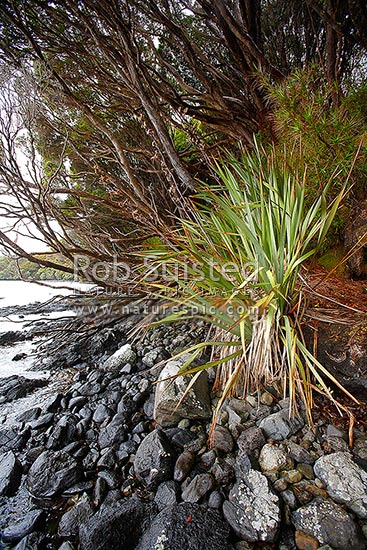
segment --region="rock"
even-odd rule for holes
[[[154,488],[162,482],[167,480],[171,477],[174,461],[174,452],[165,434],[160,430],[156,429],[146,436],[138,448],[136,454],[134,464],[134,469],[136,477],[148,488]]]
[[[297,483],[302,480],[303,476],[301,472],[297,470],[290,470],[286,472],[285,472],[284,476],[287,481],[291,484],[293,484]]]
[[[58,550],[75,550],[75,548],[69,541],[65,541],[59,548]]]
[[[72,411],[77,412],[75,411],[80,411],[82,408],[87,402],[87,398],[84,396],[78,396],[71,399],[70,400],[68,406],[68,408]]]
[[[30,422],[29,426],[30,425],[31,429],[36,431],[39,430],[44,429],[48,427],[52,424],[54,418],[54,414],[50,413],[47,413]]]
[[[223,512],[226,519],[232,528],[239,537],[247,541],[252,542],[262,541],[267,542],[275,542],[278,533],[280,520],[279,498],[271,492],[266,477],[258,471],[250,469],[247,475],[237,481],[229,494],[229,499],[223,503]]]
[[[226,461],[221,459],[217,458],[215,462],[210,471],[219,485],[227,486],[233,480],[234,476],[234,470],[233,466]]]
[[[309,464],[301,463],[297,465],[297,471],[299,471],[302,475],[304,477],[309,480],[314,479],[314,474],[312,466]]]
[[[277,472],[281,470],[285,470],[293,467],[293,462],[285,452],[281,448],[271,444],[265,444],[261,450],[259,458],[259,464],[263,472]]]
[[[14,375],[9,377],[1,379],[0,397],[1,403],[9,402],[23,397],[34,390],[36,388],[45,386],[48,382],[44,379],[30,379],[22,376]]]
[[[44,535],[41,533],[35,532],[29,534],[23,538],[22,539],[14,548],[14,550],[38,550],[43,547]]]
[[[103,470],[98,472],[98,477],[104,479],[107,485],[110,489],[115,489],[118,487],[119,483],[119,479],[117,475],[113,472],[111,472],[107,470]]]
[[[135,550],[137,543],[143,532],[148,527],[151,510],[151,506],[143,503],[137,498],[133,497],[121,500],[109,505],[102,505],[99,511],[82,524],[79,530],[80,550]]]
[[[243,452],[250,456],[253,456],[255,450],[262,448],[265,445],[266,441],[264,437],[262,429],[256,426],[254,426],[243,431],[237,441],[238,446],[241,452]]]
[[[195,460],[195,454],[189,451],[185,451],[180,454],[178,458],[174,467],[174,480],[178,482],[182,482],[187,476],[191,470]]]
[[[290,508],[290,509],[294,509],[297,508],[297,503],[296,498],[292,490],[287,489],[287,490],[282,491],[281,494],[282,499],[286,505],[287,504]]]
[[[289,456],[299,463],[303,463],[312,465],[315,461],[311,454],[304,448],[300,445],[297,444],[292,441],[287,441],[287,449]]]
[[[151,368],[156,364],[162,361],[167,357],[167,353],[165,352],[164,348],[158,347],[146,353],[142,358],[142,360],[143,364],[149,368]]]
[[[13,544],[19,541],[34,530],[44,514],[43,510],[33,510],[29,512],[21,519],[15,523],[11,525],[2,531],[1,536],[3,542]]]
[[[232,436],[230,432],[226,427],[220,426],[216,426],[213,433],[213,448],[217,450],[227,454],[231,452],[234,447],[234,442]]]
[[[155,397],[154,414],[154,418],[158,424],[164,427],[172,426],[178,423],[182,418],[195,419],[206,419],[211,416],[211,412],[207,373],[203,371],[190,390],[182,402],[180,402],[186,391],[189,383],[192,379],[192,375],[182,376],[172,379],[178,372],[185,360],[180,361],[169,361],[160,374]]]
[[[125,415],[122,413],[117,413],[113,418],[107,426],[100,430],[98,440],[99,445],[101,449],[108,447],[112,447],[121,444],[126,438],[126,432],[127,428],[125,422]]]
[[[47,499],[52,497],[75,484],[82,478],[82,471],[80,463],[76,461],[73,457],[62,451],[44,451],[36,460],[32,465],[28,473],[26,484],[29,492],[35,497],[41,499]]]
[[[5,428],[2,430],[0,430],[0,448],[3,453],[11,450],[14,451],[21,451],[24,447],[29,438],[31,433],[29,428],[22,430],[16,427],[11,427],[9,428]]]
[[[103,363],[102,369],[105,371],[114,372],[118,372],[124,365],[128,364],[133,365],[136,363],[137,357],[130,344],[125,344],[120,348]]]
[[[295,433],[304,426],[304,421],[302,417],[298,415],[296,415],[290,418],[288,409],[283,409],[268,416],[262,420],[259,426],[264,432],[267,437],[278,441],[281,440],[286,439]]]
[[[113,411],[105,405],[103,404],[99,404],[96,409],[94,413],[92,418],[94,422],[98,424],[102,424],[106,419],[113,415]]]
[[[38,418],[42,412],[41,408],[37,407],[30,409],[23,412],[19,414],[16,418],[17,422],[21,423],[22,422],[30,422]]]
[[[360,319],[348,326],[344,323],[334,323],[319,322],[318,327],[317,350],[316,354],[320,362],[330,374],[336,378],[344,388],[348,390],[352,395],[364,401],[366,396],[367,386],[367,364],[365,359],[367,352],[367,333],[358,329],[360,321],[363,321],[363,315]],[[313,346],[314,336],[313,329],[306,329],[305,334],[308,342]],[[353,282],[350,282],[350,287],[346,289],[346,292],[356,293],[353,287]]]
[[[22,473],[22,466],[20,462],[11,450],[0,455],[0,496],[10,496],[16,493],[20,484]]]
[[[224,498],[220,492],[216,490],[217,491],[214,491],[210,494],[208,502],[208,506],[211,508],[217,509],[221,509],[223,502]]]
[[[66,413],[59,419],[52,429],[51,434],[47,442],[46,446],[48,449],[57,450],[61,449],[70,443],[74,441],[76,429],[77,418],[73,415],[69,413]]]
[[[303,532],[303,531],[296,530],[295,535],[295,539],[296,545],[298,550],[316,550],[319,548],[319,544],[316,538]]]
[[[199,550],[229,550],[230,548],[228,543],[229,527],[218,512],[196,504],[188,503],[183,503],[164,509],[153,521],[151,526],[144,534],[135,550],[188,550],[192,549]]]
[[[325,485],[328,493],[335,501],[346,505],[361,518],[367,519],[367,473],[354,462],[349,453],[338,452],[319,458],[314,465],[314,470],[316,475]]]
[[[182,500],[185,502],[197,503],[209,493],[213,489],[214,485],[214,481],[213,476],[207,473],[203,473],[195,476],[182,493]]]
[[[91,502],[85,492],[80,501],[72,508],[63,514],[60,520],[58,528],[58,532],[59,536],[64,537],[73,537],[78,535],[79,526],[87,521],[93,514],[93,510]]]
[[[155,496],[154,501],[157,506],[159,511],[163,510],[167,507],[177,504],[178,501],[179,491],[180,493],[178,484],[171,480],[164,482],[159,485]]]
[[[347,512],[339,505],[335,503],[330,499],[324,500],[320,498],[316,498],[315,500],[292,513],[292,521],[296,529],[317,538],[320,544],[329,544],[334,548],[340,550],[362,550],[366,547],[364,539],[356,525]]]
[[[353,451],[355,461],[362,467],[367,471],[367,436],[362,436],[364,437],[357,438],[355,441]]]

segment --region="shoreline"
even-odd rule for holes
[[[217,550],[244,550],[268,547],[292,550],[308,543],[324,543],[329,545],[339,537],[338,548],[365,548],[367,532],[367,435],[355,429],[356,443],[353,451],[347,447],[347,434],[319,416],[314,434],[308,427],[302,414],[289,420],[287,400],[280,400],[270,388],[245,400],[227,399],[220,415],[211,446],[208,440],[212,411],[219,397],[212,392],[213,374],[201,374],[199,387],[194,383],[194,393],[181,403],[183,382],[171,384],[163,393],[155,383],[160,370],[162,378],[179,367],[168,358],[195,341],[205,338],[207,329],[202,322],[152,328],[141,340],[131,341],[129,334],[141,317],[134,315],[91,333],[90,338],[74,338],[69,347],[55,351],[55,342],[49,343],[42,352],[48,354],[49,384],[26,397],[30,406],[19,411],[19,401],[9,405],[18,424],[0,424],[1,461],[7,460],[0,473],[0,526],[4,548],[14,548],[18,543],[30,549],[73,550],[151,550],[160,544],[164,550],[187,550],[187,539],[191,548]],[[335,498],[332,479],[340,470],[347,481],[345,502]],[[359,486],[359,506],[352,487],[358,477]],[[336,516],[338,520],[338,533],[332,522]],[[183,526],[192,528],[184,535]]]

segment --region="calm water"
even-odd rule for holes
[[[45,302],[58,295],[71,295],[73,290],[87,289],[89,285],[70,282],[56,282],[49,283],[53,288],[37,284],[20,281],[0,281],[0,308],[14,305],[25,305],[36,302]],[[0,346],[0,379],[15,374],[23,375],[30,378],[44,376],[48,376],[48,373],[29,370],[35,362],[34,353],[38,342],[32,342],[26,341],[10,346]],[[8,317],[2,317],[0,312],[0,332],[12,331],[27,330],[26,325],[30,320],[36,320],[40,318],[55,318],[75,315],[70,311],[65,311],[39,315],[29,315],[22,318],[17,315],[13,315]],[[25,358],[18,361],[13,361],[14,356],[21,353],[27,354]]]

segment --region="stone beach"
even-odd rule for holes
[[[77,342],[48,358],[53,380],[62,374],[63,391],[53,392],[51,379],[49,395],[33,407],[10,418],[0,412],[0,521],[2,548],[21,550],[193,550],[318,549],[363,550],[367,545],[367,435],[356,428],[353,450],[348,447],[347,434],[325,420],[318,420],[314,433],[307,425],[301,409],[298,415],[290,419],[288,399],[280,400],[270,387],[245,399],[230,398],[224,402],[212,440],[208,440],[212,414],[220,396],[212,392],[213,372],[203,372],[186,398],[180,401],[191,378],[166,380],[178,371],[186,358],[169,359],[189,345],[206,337],[207,327],[202,323],[152,328],[141,341],[129,341],[129,332],[137,321],[133,316],[94,335],[88,344]],[[2,379],[1,402],[5,404],[37,391],[47,382],[14,377]]]

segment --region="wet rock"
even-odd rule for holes
[[[118,372],[125,364],[135,365],[137,357],[130,344],[125,344],[106,360],[102,367],[103,371],[114,372]]]
[[[0,496],[10,496],[16,493],[20,483],[22,474],[22,466],[20,462],[11,450],[0,455]]]
[[[182,500],[185,502],[197,503],[207,495],[214,487],[214,481],[213,476],[207,473],[196,475],[193,479],[184,490],[182,493]]]
[[[195,460],[195,454],[189,451],[185,451],[180,454],[178,458],[174,467],[174,481],[180,482],[184,480],[187,476],[191,470]]]
[[[110,489],[114,489],[118,487],[119,483],[119,479],[117,475],[114,473],[107,470],[102,470],[98,472],[98,477],[104,479],[107,485]]]
[[[74,412],[79,411],[87,402],[87,398],[84,396],[77,396],[71,399],[70,400],[68,406],[69,409]]]
[[[265,445],[266,441],[264,437],[262,429],[256,426],[253,426],[243,431],[237,441],[238,446],[241,452],[243,452],[247,454],[251,457],[257,449],[261,448]]]
[[[40,407],[36,407],[31,409],[30,409],[23,412],[19,414],[16,418],[17,422],[30,422],[37,419],[40,415],[42,411]]]
[[[22,430],[16,427],[0,429],[0,448],[2,452],[6,452],[11,450],[16,451],[21,451],[25,446],[29,438],[31,433],[29,428]]]
[[[296,415],[290,418],[288,409],[283,409],[268,416],[262,420],[259,426],[264,432],[267,437],[278,441],[281,440],[286,439],[295,433],[304,426],[304,421],[302,417],[298,415]]]
[[[112,447],[121,443],[126,439],[126,432],[127,428],[125,422],[125,415],[121,413],[117,413],[113,418],[109,424],[104,428],[100,430],[98,440],[99,445],[101,449],[108,447]]]
[[[69,542],[70,541],[65,541],[59,548],[58,550],[75,550],[75,549],[74,545]]]
[[[226,427],[222,426],[216,426],[213,433],[213,448],[224,453],[228,454],[233,450],[234,446],[234,441],[230,432]]]
[[[161,550],[165,549],[186,550],[192,549],[199,550],[229,550],[230,548],[228,543],[229,527],[218,512],[196,504],[188,503],[183,503],[164,509],[153,521],[151,526],[144,534],[135,550]]]
[[[19,541],[34,530],[39,523],[44,513],[43,510],[33,510],[28,513],[21,519],[15,523],[11,525],[2,531],[1,536],[3,542],[13,544]]]
[[[23,538],[14,548],[14,550],[38,550],[43,547],[42,546],[42,542],[44,541],[45,536],[41,533],[33,532],[35,533],[31,533]]]
[[[134,463],[134,469],[136,477],[148,488],[153,488],[162,482],[167,480],[171,477],[175,457],[174,452],[167,438],[163,432],[159,430],[154,430],[144,438],[137,450]]]
[[[10,402],[16,399],[24,397],[38,387],[42,387],[48,384],[47,380],[43,379],[29,379],[22,376],[14,375],[9,377],[1,379],[0,398],[0,403]]]
[[[293,467],[293,461],[281,448],[271,444],[266,444],[261,450],[259,458],[259,463],[262,471],[265,472],[278,472],[278,471]]]
[[[87,521],[93,514],[93,510],[91,502],[88,496],[84,494],[79,502],[72,508],[65,513],[63,515],[60,520],[58,528],[58,532],[59,536],[66,537],[72,537],[77,536],[79,530],[79,526]]]
[[[155,396],[154,414],[154,418],[158,424],[164,427],[172,426],[178,423],[182,418],[195,419],[208,419],[211,415],[211,411],[208,384],[207,373],[203,371],[190,390],[182,402],[180,402],[192,378],[190,375],[184,377],[180,376],[173,380],[171,377],[177,375],[184,361],[169,361],[161,373]]]
[[[76,417],[69,413],[67,413],[59,419],[56,423],[52,429],[51,433],[46,446],[48,449],[57,450],[61,449],[70,443],[74,441],[74,437],[76,432],[76,425],[77,421]]]
[[[180,493],[178,484],[171,480],[161,483],[158,488],[155,496],[154,501],[157,506],[159,511],[163,510],[167,507],[177,504],[178,500],[179,493]]]
[[[94,413],[92,418],[94,422],[98,424],[102,424],[105,420],[111,416],[113,416],[113,412],[110,408],[103,404],[99,404],[96,409]]]
[[[36,460],[31,467],[28,474],[26,483],[29,491],[34,497],[41,499],[47,499],[52,497],[70,487],[81,479],[82,475],[82,471],[80,463],[63,451],[44,451]]]
[[[319,458],[314,465],[314,470],[316,475],[325,485],[328,493],[335,501],[346,505],[361,518],[367,519],[367,473],[353,461],[349,453],[338,452]]]
[[[135,497],[120,500],[110,505],[103,505],[98,512],[89,518],[89,520],[82,524],[79,530],[80,550],[135,550],[137,543],[143,532],[148,527],[151,510],[151,506],[143,503]]]
[[[52,424],[54,418],[54,414],[50,413],[47,413],[30,422],[30,426],[32,430],[39,430],[44,429],[48,427]]]
[[[8,331],[0,333],[0,346],[2,346],[12,344],[23,341],[24,341],[31,336],[26,332],[24,331]]]
[[[266,477],[258,471],[250,469],[247,475],[238,480],[230,492],[229,499],[224,502],[223,507],[223,512],[226,519],[232,528],[239,537],[247,541],[252,542],[260,541],[271,542],[275,541],[278,533],[280,521],[280,516],[279,501],[278,497],[271,492]]]
[[[365,541],[357,526],[346,511],[339,505],[329,499],[325,500],[318,498],[309,504],[293,512],[292,517],[292,521],[296,529],[304,532],[317,538],[320,544],[329,544],[334,548],[340,550],[363,550],[365,547]]]

